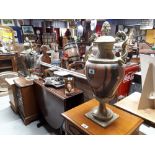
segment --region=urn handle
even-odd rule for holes
[[[126,59],[128,53],[126,47],[128,39],[128,37],[124,31],[119,31],[116,33],[116,37],[121,38],[119,39],[123,40],[122,47],[121,55],[122,56],[118,57],[118,61],[122,64],[126,63],[125,62],[125,58]]]
[[[86,62],[90,56],[93,56],[91,55],[93,51],[93,49],[92,49],[94,45],[92,44],[89,48],[86,54],[85,55],[84,62]]]

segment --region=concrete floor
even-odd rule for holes
[[[15,114],[12,110],[10,106],[9,99],[9,97],[7,96],[2,96],[4,97],[0,97],[0,135],[50,135],[55,133],[49,133],[44,126],[42,126],[39,128],[37,128],[37,123],[40,121],[35,121],[26,126],[24,124],[22,120],[19,115]]]

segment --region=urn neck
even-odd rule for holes
[[[99,50],[99,54],[98,58],[103,59],[114,59],[114,55],[112,51],[114,43],[112,42],[104,42],[102,43],[98,43],[97,45]]]
[[[103,59],[112,59],[114,58],[114,54],[112,52],[113,46],[115,42],[115,38],[111,36],[102,36],[98,37],[95,41],[95,42],[98,46],[99,52],[98,54],[98,58]]]

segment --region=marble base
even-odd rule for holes
[[[113,122],[119,117],[119,115],[115,113],[113,113],[113,117],[108,121],[100,121],[96,119],[95,119],[93,115],[94,111],[97,107],[94,108],[94,109],[85,114],[85,116],[93,121],[103,127],[107,127],[108,126]]]

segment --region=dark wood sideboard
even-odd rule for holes
[[[39,112],[38,109],[38,105],[37,105],[35,96],[34,92],[33,81],[26,80],[25,78],[19,78],[14,80],[15,86],[16,95],[18,111],[20,115],[23,120],[25,125],[26,125],[35,120],[38,119]]]
[[[65,89],[63,88],[58,88],[48,87],[44,85],[44,81],[42,80],[36,80],[34,81],[35,95],[37,100],[37,104],[39,104],[40,110],[42,114],[42,115],[46,121],[51,127],[55,129],[59,129],[62,127],[64,120],[64,119],[61,115],[64,111],[68,110],[82,103],[83,103],[84,99],[83,91],[82,91],[79,89],[75,88],[75,93],[70,96],[66,96],[65,93]]]

